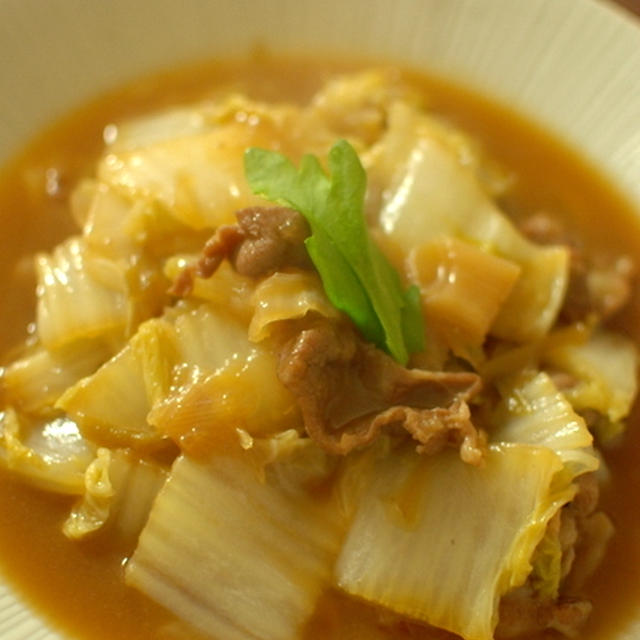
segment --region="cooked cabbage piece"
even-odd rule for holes
[[[6,407],[0,413],[0,464],[20,476],[24,481],[48,491],[65,494],[82,494],[84,485],[83,479],[85,471],[93,458],[95,447],[82,436],[76,424],[64,416],[34,423],[28,422],[12,407]]]
[[[449,348],[457,355],[473,362],[474,356],[481,348],[503,304],[510,294],[520,275],[521,269],[516,263],[493,255],[469,243],[448,237],[439,239],[415,247],[406,258],[405,265],[409,279],[420,288],[423,310],[432,332],[442,337]]]
[[[276,359],[270,351],[249,341],[246,327],[233,317],[206,303],[195,308],[175,309],[160,318],[150,320],[142,324],[125,348],[93,374],[68,389],[57,402],[57,406],[73,416],[92,439],[105,446],[155,447],[167,436],[188,450],[203,455],[211,450],[237,440],[237,428],[255,435],[273,433],[295,425],[299,414],[291,395],[276,376]]]
[[[100,530],[108,529],[112,536],[122,542],[130,544],[135,542],[146,521],[154,499],[167,477],[167,472],[160,466],[146,462],[134,456],[130,451],[99,448],[94,459],[87,468],[84,475],[85,492],[82,498],[75,504],[63,526],[63,532],[68,538],[81,539]]]
[[[235,210],[263,202],[251,193],[243,177],[242,163],[244,150],[252,146],[271,147],[277,139],[284,149],[297,151],[296,155],[311,149],[298,147],[301,111],[291,106],[269,107],[235,96],[213,110],[203,104],[188,112],[186,110],[122,128],[115,144],[103,158],[98,169],[98,178],[129,197],[157,204],[182,224],[194,229],[213,228],[232,221]],[[320,125],[313,136],[319,138],[319,149],[331,140]],[[305,138],[310,142],[308,129]]]
[[[578,411],[594,410],[606,419],[595,422],[594,426],[601,439],[607,440],[619,433],[625,426],[620,422],[628,416],[637,393],[638,352],[636,346],[625,336],[604,330],[600,330],[593,333],[588,340],[578,344],[564,344],[545,352],[545,358],[547,362],[574,377],[573,383],[564,390],[565,395]]]
[[[492,418],[495,428],[491,435],[492,439],[497,442],[514,442],[549,447],[561,458],[572,479],[584,473],[596,470],[599,465],[599,460],[592,446],[593,439],[582,417],[577,414],[565,396],[557,389],[549,375],[543,372],[528,372],[512,378],[500,386],[500,390],[503,396],[502,402],[498,405]]]
[[[90,182],[83,185],[84,210],[75,215],[82,217],[83,237],[88,247],[100,254],[111,259],[125,261],[135,250],[135,237],[127,230],[136,214],[144,205],[139,202],[136,204],[125,198],[103,183],[97,182]]]
[[[59,348],[73,341],[97,337],[122,340],[128,319],[126,278],[123,270],[115,263],[92,253],[82,239],[73,237],[57,247],[51,254],[39,254],[36,259],[38,282],[37,291],[38,297],[37,320],[38,336],[46,348]]]
[[[256,199],[248,193],[246,186],[239,180],[243,149],[254,144],[260,144],[261,140],[249,126],[238,123],[232,127],[220,127],[201,134],[163,140],[144,147],[117,151],[106,155],[100,165],[98,174],[99,178],[128,197],[145,199],[161,205],[180,222],[195,229],[214,227],[231,220],[235,210],[255,203]]]
[[[50,413],[59,396],[69,387],[75,384],[81,378],[91,374],[113,354],[110,345],[98,340],[79,340],[59,349],[49,350],[40,345],[35,346],[5,368],[1,378],[7,401],[27,413],[44,414]]]
[[[250,340],[258,343],[270,335],[273,326],[280,322],[287,320],[301,318],[309,314],[317,314],[330,318],[339,318],[340,312],[332,306],[322,288],[321,282],[317,274],[306,272],[277,272],[266,279],[255,289],[252,300],[255,310],[250,323],[248,333]]]
[[[563,482],[573,482],[578,476],[597,470],[600,465],[599,457],[592,446],[593,438],[582,417],[576,413],[565,395],[559,391],[550,376],[544,372],[527,371],[508,380],[500,386],[502,398],[493,415],[494,430],[491,437],[496,441],[524,443],[548,447],[556,453],[564,463]],[[565,576],[563,572],[563,551],[558,512],[555,526],[549,526],[540,542],[532,560],[533,570],[531,578],[534,591],[542,597],[555,599],[558,595],[561,581]]]
[[[569,485],[556,482],[563,465],[559,457],[548,448],[528,445],[492,445],[482,469],[465,464],[451,451],[431,457],[420,456],[409,448],[383,457],[373,467],[336,566],[337,585],[350,594],[461,635],[469,640],[491,640],[496,623],[499,599],[505,592],[523,583],[531,570],[530,559],[552,515],[573,496]]]
[[[309,479],[319,484],[332,467],[320,464],[320,476],[310,478],[308,464],[300,464],[300,458],[307,462],[308,448],[315,446],[306,440],[293,447],[285,441],[282,453],[277,452],[269,463],[263,451],[247,451],[236,456],[215,456],[204,464],[181,456],[174,464],[171,476],[157,498],[136,550],[126,569],[126,581],[159,602],[183,619],[214,637],[229,640],[291,640],[299,637],[304,624],[311,617],[321,592],[328,587],[343,528],[331,505],[309,492]]]
[[[86,436],[104,446],[153,446],[162,438],[147,422],[146,418],[151,406],[153,396],[161,393],[169,385],[171,368],[175,361],[175,350],[170,338],[172,327],[160,320],[151,320],[139,328],[138,332],[124,348],[95,372],[67,389],[55,406],[73,416]],[[147,348],[135,348],[146,342]]]
[[[196,300],[206,301],[218,308],[223,308],[241,321],[248,323],[253,315],[255,304],[252,300],[256,286],[254,279],[238,274],[228,262],[223,262],[217,270],[214,278],[208,278],[194,277],[190,297]],[[175,282],[182,272],[197,261],[198,256],[178,254],[167,260],[164,267],[165,273],[170,280]]]
[[[567,288],[569,254],[566,247],[556,246],[541,247],[534,244],[521,235],[486,193],[472,170],[466,166],[462,155],[447,130],[422,113],[403,104],[395,104],[389,113],[389,128],[377,147],[372,152],[367,165],[385,195],[379,215],[379,223],[391,242],[406,255],[416,246],[445,237],[451,237],[470,242],[484,250],[515,263],[522,269],[520,275],[491,328],[493,334],[504,339],[523,341],[539,338],[548,331],[556,319]]]
[[[174,385],[155,404],[147,420],[161,432],[170,436],[182,449],[200,457],[236,442],[238,429],[255,436],[272,434],[297,425],[299,421],[299,411],[290,393],[276,376],[277,359],[269,349],[249,342],[246,325],[209,305],[204,305],[191,312],[178,315],[174,321],[179,354],[174,374]]]

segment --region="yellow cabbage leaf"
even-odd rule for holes
[[[205,464],[181,457],[175,462],[170,477],[156,500],[135,552],[126,569],[127,582],[167,608],[180,618],[217,638],[228,640],[289,640],[299,637],[323,590],[328,587],[343,528],[335,519],[333,506],[309,488],[309,467],[297,459],[307,460],[308,447],[317,448],[308,438],[294,446],[285,438],[268,457],[258,444],[235,456],[215,456]],[[312,480],[318,483],[331,470],[329,466]]]
[[[563,390],[567,398],[578,411],[595,410],[607,418],[605,422],[596,426],[598,434],[606,440],[608,435],[613,435],[624,428],[621,421],[628,416],[636,396],[638,387],[638,351],[632,341],[624,336],[605,330],[597,330],[587,340],[578,344],[562,344],[543,353],[545,362],[576,377],[576,384]]]
[[[125,450],[111,450],[104,448],[98,448],[95,459],[89,464],[84,475],[85,492],[82,498],[75,504],[63,526],[63,534],[72,539],[81,539],[100,530],[108,528],[119,542],[134,543],[145,524],[154,499],[168,475],[166,471],[160,467],[142,460]]]
[[[544,372],[529,372],[512,378],[500,385],[500,391],[503,398],[493,414],[492,421],[494,428],[489,435],[493,442],[521,443],[548,447],[560,457],[566,467],[570,480],[583,473],[596,470],[599,465],[599,460],[593,448],[593,439],[582,417],[576,413],[565,395],[559,391],[548,374]]]
[[[194,299],[206,301],[219,308],[223,308],[244,323],[248,324],[253,313],[252,297],[256,286],[255,279],[240,275],[227,261],[223,261],[211,278],[194,277],[193,282],[193,287],[188,297]],[[170,281],[175,282],[184,269],[195,263],[199,255],[174,255],[165,262],[164,272]]]
[[[521,271],[517,264],[486,252],[469,243],[448,237],[438,239],[415,247],[406,258],[405,266],[409,281],[417,285],[420,290],[425,320],[433,331],[442,336],[449,347],[458,356],[473,360],[471,354],[481,348],[502,306],[516,283]]]
[[[281,128],[295,110],[287,108],[266,111],[253,103],[240,100],[229,108],[231,117],[207,121],[207,112],[195,107],[191,114],[192,122],[196,122],[194,127],[175,126],[177,121],[153,117],[129,127],[129,142],[125,138],[128,128],[122,127],[119,139],[102,159],[98,167],[98,178],[126,196],[158,205],[183,224],[194,229],[215,228],[221,224],[233,222],[233,215],[236,210],[262,202],[249,191],[243,176],[243,154],[245,149],[254,146],[272,146],[273,140],[284,134]],[[143,128],[156,128],[155,134],[141,133]],[[259,111],[261,115],[251,118],[252,111]],[[203,125],[197,125],[198,117]]]
[[[75,340],[99,337],[112,338],[116,344],[123,339],[128,319],[127,290],[125,274],[117,264],[92,253],[81,238],[72,237],[54,249],[51,254],[39,254],[36,258],[36,268],[38,280],[37,327],[40,340],[46,348],[59,348]]]
[[[593,446],[593,438],[582,417],[576,413],[565,395],[559,391],[547,373],[531,371],[511,378],[499,387],[503,398],[496,409],[492,418],[494,429],[491,434],[492,441],[530,444],[547,447],[556,453],[563,462],[565,468],[556,481],[569,486],[578,475],[598,470],[600,463],[598,455]],[[533,567],[532,586],[538,593],[553,597],[557,596],[562,576],[562,554],[557,528],[547,530],[532,560]]]
[[[309,313],[315,313],[330,318],[337,318],[341,314],[328,300],[319,277],[315,272],[277,272],[261,282],[257,287],[252,297],[254,311],[249,328],[249,339],[255,342],[259,342],[270,336],[273,324],[281,321],[300,318]]]
[[[143,323],[124,349],[94,373],[68,389],[59,399],[56,406],[71,415],[91,439],[103,446],[145,448],[156,446],[169,436],[191,453],[202,453],[237,440],[237,429],[244,429],[254,436],[272,433],[297,425],[299,418],[294,399],[277,377],[277,361],[270,351],[249,342],[245,323],[207,303],[195,307],[183,305],[168,310],[164,316]]]
[[[82,378],[92,373],[112,355],[111,346],[99,340],[79,340],[59,349],[49,350],[39,344],[6,367],[1,379],[7,403],[15,406],[26,413],[45,414],[51,412],[56,401],[63,392]]]
[[[83,433],[98,444],[108,447],[142,447],[157,446],[162,437],[147,422],[146,418],[154,400],[158,400],[167,393],[171,382],[171,372],[179,359],[172,325],[161,319],[154,319],[143,323],[127,345],[94,373],[67,389],[57,401],[56,407],[65,411],[80,425]]]
[[[26,482],[44,490],[65,494],[82,494],[84,486],[83,481],[84,473],[94,456],[95,447],[83,438],[76,424],[69,419],[61,417],[33,423],[22,418],[14,408],[6,407],[0,414],[0,464],[19,476]]]
[[[336,584],[348,593],[405,615],[461,635],[467,640],[491,640],[497,620],[499,600],[505,592],[524,583],[531,570],[531,556],[544,534],[547,521],[573,494],[569,485],[557,485],[556,478],[563,466],[559,457],[547,447],[505,444],[490,446],[483,468],[463,464],[454,451],[446,451],[434,456],[420,456],[410,447],[380,456],[371,467],[369,478],[355,509],[355,514],[335,568]]]
[[[392,243],[405,253],[426,242],[436,240],[444,236],[469,241],[483,250],[516,263],[521,269],[520,276],[492,326],[492,334],[505,339],[523,341],[539,338],[547,332],[554,322],[565,295],[568,278],[568,250],[564,247],[535,245],[522,236],[486,193],[472,168],[465,163],[465,156],[460,154],[455,137],[432,119],[399,102],[391,109],[388,131],[367,159],[367,167],[383,192],[383,201],[378,222]]]

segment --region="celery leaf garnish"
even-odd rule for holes
[[[331,303],[350,317],[366,339],[384,349],[400,363],[407,364],[409,353],[423,349],[423,330],[419,292],[415,286],[404,291],[398,274],[371,238],[364,217],[364,201],[366,186],[366,174],[354,149],[346,140],[340,140],[331,148],[328,159],[330,175],[326,175],[315,155],[304,156],[298,169],[283,154],[252,147],[245,152],[245,174],[252,191],[270,200],[297,210],[309,223],[312,234],[304,243],[321,279]]]

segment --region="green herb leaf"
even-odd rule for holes
[[[245,154],[245,172],[252,191],[274,201],[297,210],[308,220],[312,233],[305,243],[310,256],[319,273],[328,297],[335,306],[350,316],[365,338],[388,351],[397,361],[406,364],[409,353],[424,348],[423,328],[418,291],[414,286],[404,291],[398,274],[372,240],[366,226],[363,209],[366,186],[366,174],[354,149],[348,142],[341,140],[332,147],[328,159],[330,177],[325,174],[317,158],[311,155],[304,156],[298,170],[283,154],[256,148],[248,149]]]

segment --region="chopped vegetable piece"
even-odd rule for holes
[[[84,476],[85,490],[84,496],[75,504],[63,526],[63,534],[72,539],[80,539],[101,529],[108,528],[114,537],[130,543],[135,542],[146,521],[153,502],[167,475],[166,471],[160,466],[144,462],[127,450],[111,450],[104,448],[99,448],[93,461],[88,466]]]
[[[493,418],[495,428],[492,434],[493,441],[506,443],[513,442],[549,447],[556,452],[563,461],[573,477],[598,469],[599,462],[592,446],[593,439],[582,418],[573,409],[566,397],[557,388],[549,376],[544,371],[512,377],[510,381],[502,385],[500,390],[504,400],[498,405]]]
[[[277,272],[260,283],[256,289],[252,299],[253,305],[255,310],[249,326],[249,339],[255,342],[259,342],[269,337],[274,324],[294,318],[300,318],[311,312],[330,318],[338,318],[340,313],[331,305],[324,292],[318,276],[312,272],[306,271],[290,273]]]
[[[585,342],[578,344],[561,344],[554,349],[546,350],[545,360],[550,364],[568,373],[575,378],[575,383],[564,391],[567,398],[578,411],[595,410],[605,418],[596,425],[596,431],[601,440],[605,440],[625,427],[621,423],[630,413],[637,391],[636,373],[639,359],[636,346],[625,336],[601,329],[596,331]]]
[[[76,424],[67,418],[56,418],[45,422],[33,423],[25,421],[14,408],[8,407],[0,412],[0,465],[16,474],[24,481],[39,488],[56,493],[67,494],[80,494],[84,491],[83,480],[84,474],[94,455],[94,446],[82,437]]]
[[[26,413],[45,415],[51,412],[52,406],[63,392],[83,377],[91,374],[112,355],[108,344],[98,340],[76,340],[62,349],[50,350],[39,344],[9,365],[0,378],[4,387],[8,402]]]
[[[407,256],[405,266],[410,280],[419,287],[426,319],[430,326],[442,336],[457,356],[465,357],[470,350],[481,347],[503,304],[512,290],[522,270],[515,262],[490,254],[473,244],[451,237],[441,237],[416,247]]]
[[[88,249],[82,238],[72,237],[48,254],[44,253],[36,255],[36,269],[38,277],[38,300],[37,313],[38,335],[45,348],[60,348],[76,340],[94,338],[114,339],[116,344],[122,339],[127,321],[127,289],[123,271],[118,265],[97,255]]]
[[[497,620],[499,598],[507,591],[523,583],[531,570],[530,559],[544,533],[547,521],[574,495],[569,484],[556,481],[563,462],[547,447],[508,444],[491,446],[484,467],[466,465],[450,450],[431,457],[420,456],[409,447],[381,457],[370,468],[369,474],[351,487],[351,491],[363,492],[355,511],[355,516],[336,566],[337,585],[350,594],[461,635],[468,640],[491,640]],[[358,471],[367,471],[361,463]],[[500,512],[501,518],[491,516]]]
[[[290,437],[272,439],[273,449],[266,452],[260,443],[236,457],[216,456],[206,465],[181,456],[174,465],[171,476],[158,496],[126,572],[128,582],[168,608],[179,617],[216,638],[227,640],[288,640],[298,638],[304,624],[311,617],[321,592],[328,587],[343,528],[330,505],[308,492],[308,482],[320,482],[332,468],[325,463],[319,474],[309,472],[318,468],[309,457],[320,453],[310,441],[296,438],[292,443]]]
[[[487,194],[476,174],[464,161],[470,155],[460,152],[456,138],[434,123],[434,119],[401,104],[396,104],[389,112],[389,128],[369,160],[369,172],[383,190],[383,205],[378,217],[381,227],[398,250],[407,253],[415,247],[447,236],[473,243],[484,251],[516,263],[520,268],[520,275],[492,324],[491,333],[503,339],[524,342],[542,337],[552,327],[565,296],[568,280],[569,252],[565,246],[539,246],[526,239]]]

